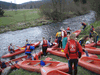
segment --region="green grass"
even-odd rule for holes
[[[14,71],[9,74],[10,75],[42,75],[40,73],[32,72],[31,72],[21,69]]]
[[[0,33],[7,32],[5,31],[10,31],[21,30],[26,28],[38,26],[45,25],[52,22],[51,20],[46,20],[44,16],[42,14],[42,16],[39,14],[40,10],[38,9],[22,9],[15,11],[16,10],[12,11],[9,10],[8,12],[6,9],[3,17],[0,17]]]
[[[6,9],[4,16],[6,17],[0,17],[0,26],[4,26],[8,25],[12,24],[11,25],[21,22],[23,22],[28,21],[26,22],[34,21],[36,19],[40,18],[40,15],[38,13],[39,10],[38,9],[35,9],[31,10],[23,10],[11,11],[7,11]]]
[[[49,22],[53,22],[49,20],[45,20],[45,17],[44,19],[42,14],[42,16],[39,15],[39,11],[41,10],[38,9],[23,9],[19,10],[15,11],[16,10],[12,11],[7,11],[6,9],[3,17],[0,17],[0,33],[4,32],[9,31],[21,30],[29,27],[39,26],[47,24]]]

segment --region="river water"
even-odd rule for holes
[[[90,11],[90,13],[80,16],[79,16],[72,18],[67,19],[62,21],[63,22],[53,23],[49,25],[45,25],[36,27],[33,27],[21,30],[13,31],[11,31],[0,34],[0,56],[4,55],[4,54],[8,53],[8,47],[11,42],[13,45],[19,46],[21,47],[25,45],[26,38],[27,39],[32,40],[32,43],[39,41],[42,41],[42,37],[46,37],[44,38],[48,39],[52,36],[54,41],[56,33],[61,27],[62,27],[66,29],[69,25],[70,27],[72,31],[72,32],[77,30],[80,29],[81,25],[82,27],[81,22],[85,22],[89,24],[88,25],[94,22],[95,22],[96,19],[95,18],[96,13],[94,11]],[[35,52],[39,52],[40,50],[38,47],[34,52],[33,50],[33,54]],[[18,57],[25,55],[24,53],[22,54],[15,56]],[[9,60],[8,58],[5,60]]]

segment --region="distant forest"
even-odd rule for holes
[[[0,1],[0,7],[3,9],[28,9],[39,8],[39,7],[47,2],[50,2],[50,0],[43,0],[41,1],[32,1],[20,4],[15,4],[11,2],[11,3],[6,2],[2,1]]]

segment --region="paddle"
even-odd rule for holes
[[[18,46],[15,47],[19,47],[17,48],[21,50],[26,49]]]

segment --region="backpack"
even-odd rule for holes
[[[42,59],[40,62],[41,67],[42,66],[45,66],[45,61],[44,63]]]
[[[6,62],[2,62],[2,64],[1,68],[6,68],[7,67],[5,63]]]
[[[71,46],[69,42],[68,43],[68,48],[69,54],[77,54],[78,50],[79,52],[78,46],[76,40],[75,43],[77,45],[72,45],[72,46],[71,50],[69,46]],[[75,49],[75,47],[76,47],[76,48]]]

